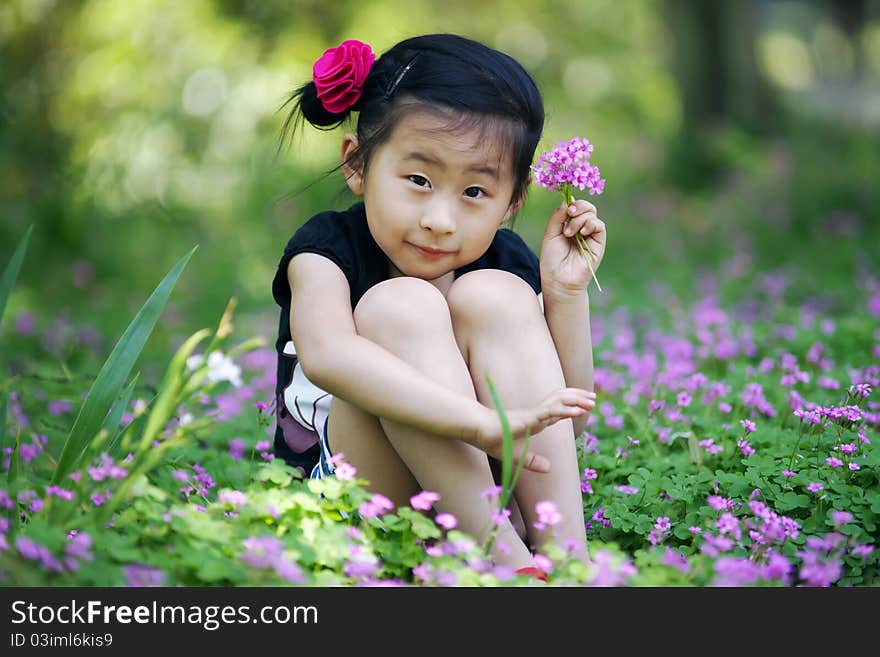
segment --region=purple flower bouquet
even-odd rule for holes
[[[571,141],[558,142],[554,148],[540,155],[535,165],[531,166],[536,184],[549,190],[561,191],[567,206],[574,202],[573,188],[576,187],[581,190],[587,189],[590,195],[600,194],[604,191],[605,179],[601,178],[599,168],[589,163],[594,146],[585,138],[574,137]],[[575,234],[577,244],[591,272],[599,290],[601,289],[588,256],[596,257],[588,247],[582,233]]]

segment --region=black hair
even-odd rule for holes
[[[410,112],[428,112],[446,121],[443,129],[453,132],[477,130],[482,138],[492,135],[511,156],[510,162],[515,179],[510,205],[525,198],[533,157],[542,133],[545,118],[542,98],[534,80],[516,60],[479,42],[455,34],[431,34],[405,39],[382,54],[373,64],[363,86],[363,92],[357,103],[341,114],[329,113],[318,98],[316,85],[312,80],[296,89],[281,107],[293,105],[282,128],[279,150],[303,120],[320,129],[329,130],[341,125],[354,111],[359,112],[356,130],[359,145],[345,163],[366,174],[374,150],[389,138],[395,125]]]

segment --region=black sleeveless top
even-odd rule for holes
[[[283,391],[291,382],[296,360],[282,354],[284,347],[291,338],[289,318],[291,295],[287,274],[288,263],[295,255],[306,252],[319,254],[334,262],[344,274],[349,284],[351,307],[355,308],[361,297],[373,286],[389,278],[390,262],[373,238],[369,230],[363,202],[358,202],[345,211],[326,211],[315,215],[299,228],[286,245],[272,283],[272,294],[280,309],[279,327],[276,348],[278,361],[276,384],[276,429],[274,445],[275,454],[307,474],[318,460],[319,449],[316,442],[299,453],[290,448],[283,438],[281,423],[290,419],[284,417]],[[539,259],[517,233],[503,228],[497,231],[488,249],[479,259],[455,271],[455,278],[471,271],[483,269],[500,269],[519,276],[531,286],[537,294],[541,292]]]

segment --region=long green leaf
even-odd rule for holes
[[[525,460],[529,448],[530,436],[528,430],[525,436],[523,449],[520,455],[519,461],[514,471],[510,485],[510,489],[503,501],[505,507],[509,497],[521,473],[524,468]]]
[[[7,393],[3,392],[0,396],[0,452],[1,454],[4,447],[5,449],[5,444],[7,432],[7,419],[8,397]]]
[[[524,467],[525,460],[529,447],[529,431],[525,436],[524,446],[517,464],[513,469],[513,438],[508,419],[489,375],[487,373],[486,378],[492,400],[500,419],[502,426],[503,454],[502,463],[502,491],[499,497],[499,510],[503,510],[507,505],[517,481]]]
[[[136,373],[117,399],[102,428],[106,428],[110,432],[112,437],[108,445],[107,451],[112,454],[117,443],[124,430],[119,427],[120,422],[123,414],[128,407],[133,392],[139,378],[139,373]]]
[[[7,475],[7,481],[10,486],[19,478],[21,469],[20,456],[20,433],[15,439],[13,451],[10,457],[10,466]]]
[[[513,443],[512,434],[507,417],[492,381],[487,372],[486,379],[491,399],[500,419],[502,427],[503,454],[502,463],[502,490],[503,492],[508,490],[512,473],[513,451]]]
[[[118,397],[122,388],[154,327],[182,271],[197,248],[193,247],[166,275],[140,310],[114,347],[110,355],[102,367],[81,408],[62,450],[52,481],[57,484],[72,470],[104,422],[110,407]]]
[[[16,282],[22,265],[32,231],[33,225],[28,227],[24,236],[19,243],[10,261],[6,267],[0,280],[0,322],[2,320],[7,301]]]
[[[153,405],[141,438],[138,453],[145,451],[172,416],[180,401],[180,394],[185,382],[184,372],[186,365],[186,361],[200,342],[212,334],[209,329],[201,329],[187,339],[175,354],[170,363],[160,386],[160,391]]]

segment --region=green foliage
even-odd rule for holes
[[[8,299],[16,283],[28,246],[33,227],[31,224],[28,228],[15,250],[0,279],[0,322],[2,322]]]
[[[180,260],[162,280],[120,338],[95,380],[64,444],[52,481],[56,484],[75,467],[104,422],[112,405],[119,397],[127,379],[166,303],[181,273],[194,252],[194,248]]]
[[[382,579],[402,583],[489,585],[508,583],[486,566],[486,545],[437,526],[429,515],[405,508],[373,518],[358,517],[368,494],[359,480],[311,482],[257,448],[274,420],[269,412],[223,411],[220,404],[249,403],[187,361],[198,347],[209,353],[225,344],[229,327],[187,335],[212,319],[232,292],[243,301],[243,335],[272,336],[277,319],[267,289],[283,241],[313,213],[345,203],[341,177],[319,178],[338,161],[338,135],[305,130],[290,153],[275,154],[283,94],[306,79],[315,56],[354,28],[380,52],[400,38],[393,2],[344,3],[292,11],[288,3],[195,2],[158,11],[148,2],[117,3],[111,12],[98,0],[73,3],[35,3],[10,5],[1,21],[5,102],[0,137],[0,197],[4,210],[0,241],[18,245],[0,280],[0,349],[6,368],[0,381],[0,437],[5,473],[0,506],[9,531],[0,535],[0,574],[8,584],[117,586],[127,582],[248,585],[281,584],[350,585]],[[878,276],[870,244],[878,242],[878,137],[843,116],[820,120],[801,110],[817,99],[809,90],[762,138],[726,118],[696,138],[682,124],[682,89],[658,52],[668,47],[666,17],[657,4],[590,2],[560,26],[553,14],[508,2],[504,26],[463,4],[445,12],[442,27],[493,43],[522,60],[541,86],[549,116],[541,148],[565,136],[586,133],[596,145],[608,189],[596,203],[610,233],[601,294],[591,294],[597,372],[623,377],[622,388],[603,383],[587,442],[579,438],[580,465],[598,472],[584,506],[595,564],[590,569],[550,545],[554,582],[647,586],[703,586],[717,583],[719,560],[733,556],[764,566],[768,560],[744,524],[757,522],[748,503],[757,501],[799,525],[776,549],[800,569],[809,538],[843,537],[824,558],[842,566],[838,586],[877,586],[877,556],[861,557],[852,548],[876,542],[880,500],[876,423],[864,428],[873,441],[848,461],[860,470],[833,468],[824,460],[858,438],[857,427],[826,419],[812,427],[789,413],[792,390],[814,403],[839,406],[847,399],[815,384],[821,374],[841,380],[877,361],[876,313],[865,312],[865,298],[876,293]],[[734,338],[755,348],[727,359],[709,353],[693,358],[699,373],[732,389],[711,403],[695,400],[676,421],[649,410],[647,390],[630,402],[632,375],[611,342],[632,329],[645,357],[651,333],[667,331],[698,351],[706,334],[687,322],[686,300],[706,296],[707,279]],[[174,264],[175,244],[199,242],[202,251],[159,323],[160,302],[151,300],[155,318],[141,318],[139,338],[104,362],[103,336],[119,335],[135,312],[142,283]],[[704,551],[723,513],[706,504],[710,494],[729,499],[742,533],[725,558]],[[524,206],[516,228],[537,252],[550,209],[538,194]],[[813,380],[782,387],[779,367],[760,373],[760,362],[793,353]],[[426,1],[407,4],[408,32],[437,31],[436,15]],[[776,417],[744,405],[740,393],[748,383],[760,383]],[[837,322],[832,336],[811,325],[783,339],[779,328],[804,324],[809,313]],[[758,422],[749,457],[738,451],[741,418]],[[819,340],[835,363],[829,371],[802,357]],[[508,447],[502,474],[507,496],[517,478]],[[649,539],[660,517],[672,525],[656,547]],[[45,408],[58,399],[70,402],[77,419]],[[655,386],[649,393],[673,407],[676,391]],[[226,353],[245,356],[260,345],[248,339]],[[111,463],[126,475],[95,480],[89,472],[109,470]],[[681,187],[661,183],[658,173],[671,167]],[[252,380],[270,378],[275,364],[262,362]],[[709,437],[724,449],[712,455],[699,443]],[[236,439],[248,445],[241,459],[229,453]],[[44,492],[52,481],[73,499]],[[876,413],[876,391],[859,408]],[[35,559],[24,540],[46,548]],[[833,512],[848,511],[854,519],[840,524]],[[785,298],[771,289],[787,276]],[[683,356],[671,354],[661,366],[674,367]],[[273,395],[265,381],[253,394]],[[143,367],[130,378],[138,353]]]

